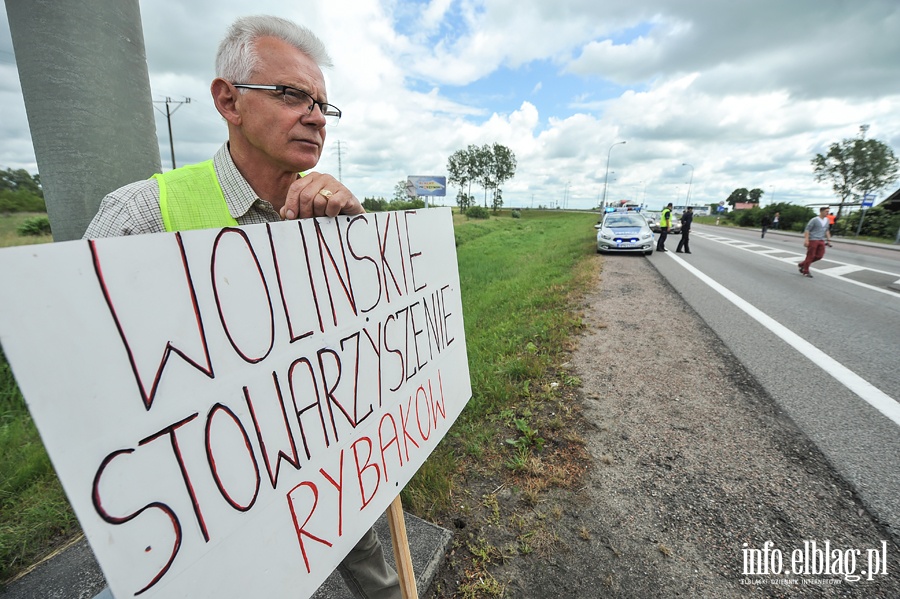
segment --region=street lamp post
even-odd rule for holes
[[[608,181],[609,171],[610,157],[612,148],[616,145],[625,144],[627,141],[620,141],[622,142],[617,142],[611,145],[608,151],[608,156],[606,168],[606,173],[604,181],[604,188],[603,201],[601,207],[602,210],[605,210],[606,206],[607,195]]]
[[[694,171],[694,166],[683,162],[682,166],[689,166],[691,169],[691,173],[686,199],[686,207],[692,205],[690,204],[691,190],[692,182]]]

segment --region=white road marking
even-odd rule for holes
[[[865,270],[876,273],[900,277],[900,274],[852,265],[826,258],[827,261],[841,266],[823,269],[816,267],[810,267],[815,273],[831,277],[855,285],[900,299],[900,295],[895,291],[843,277],[842,275],[859,270]],[[724,244],[734,248],[750,252],[790,264],[794,266],[805,257],[805,253],[794,253],[789,250],[777,249],[756,250],[750,248],[757,247],[766,247],[752,244],[737,245],[741,243],[747,243],[723,237],[697,232],[696,234],[706,239]],[[776,256],[777,253],[792,253],[789,257]],[[851,268],[856,270],[843,271],[842,268]],[[900,284],[900,278],[896,284]]]
[[[862,271],[866,270],[866,268],[858,266],[852,265],[841,265],[843,266],[834,267],[827,269],[827,274],[834,276],[841,276],[855,272]]]
[[[900,404],[895,400],[842,364],[828,355],[736,294],[726,288],[679,257],[670,254],[671,258],[736,306],[810,360],[828,374],[895,423],[900,426]]]

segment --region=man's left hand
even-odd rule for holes
[[[358,199],[341,183],[332,176],[324,173],[311,172],[299,178],[290,186],[284,205],[280,210],[280,214],[283,219],[307,218],[324,216],[334,217],[340,214],[351,215],[361,214],[365,211]]]

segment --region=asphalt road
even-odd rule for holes
[[[853,487],[871,513],[891,531],[895,540],[900,539],[900,354],[900,250],[897,246],[880,248],[838,241],[812,269],[813,279],[801,277],[796,266],[805,252],[798,234],[769,232],[764,240],[757,231],[711,226],[695,226],[691,239],[692,254],[655,253],[650,257],[660,272],[713,329]],[[677,238],[669,238],[669,250],[675,249]]]

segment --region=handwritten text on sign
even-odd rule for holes
[[[185,597],[310,596],[411,477],[446,432],[471,395],[452,224],[448,208],[278,223],[240,228],[63,243],[0,251],[0,312],[0,339],[59,475],[116,597]]]

